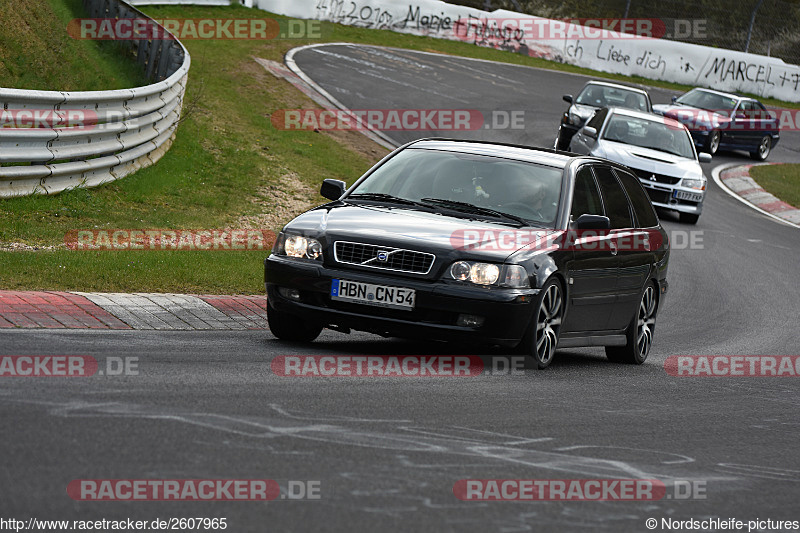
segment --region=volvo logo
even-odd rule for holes
[[[385,262],[388,260],[389,252],[384,250],[381,250],[377,252],[376,259],[381,262]]]

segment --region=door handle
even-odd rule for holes
[[[618,249],[616,243],[612,240],[610,241],[609,242],[609,248],[610,246],[612,256],[616,256],[618,253]]]

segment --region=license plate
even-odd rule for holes
[[[404,310],[413,310],[415,301],[415,290],[411,289],[363,283],[345,280],[333,279],[331,287],[331,299]]]
[[[673,197],[677,199],[690,201],[695,202],[699,202],[703,200],[703,195],[701,194],[686,192],[687,191],[674,190]]]

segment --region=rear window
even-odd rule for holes
[[[628,173],[615,169],[617,175],[630,200],[637,219],[637,226],[643,228],[650,228],[658,225],[658,219],[654,209],[647,195],[637,179]]]

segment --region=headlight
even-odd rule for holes
[[[471,265],[469,263],[462,261],[452,264],[450,271],[452,278],[461,281],[465,281],[469,279],[471,269]]]
[[[682,186],[699,190],[706,190],[706,179],[683,179],[681,183]]]
[[[317,260],[322,260],[322,246],[316,239],[295,235],[286,235],[283,244],[283,251],[288,257],[303,258]]]
[[[580,125],[583,119],[582,118],[578,113],[571,108],[570,107],[569,113],[569,117],[572,124],[576,125]]]
[[[527,271],[521,265],[510,265],[503,267],[499,265],[488,263],[461,261],[452,264],[449,270],[450,277],[455,280],[469,282],[480,285],[495,285],[501,278],[501,269],[504,269],[503,286],[518,288],[530,288]]]
[[[500,271],[499,267],[493,264],[479,263],[472,264],[470,271],[470,281],[477,284],[486,285],[494,284],[498,280]]]

